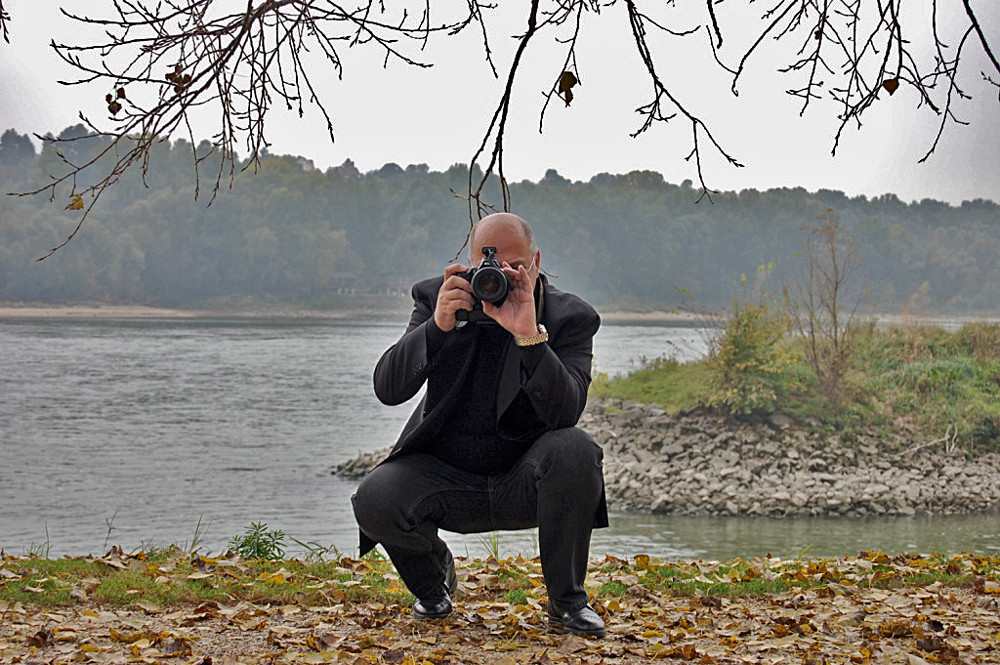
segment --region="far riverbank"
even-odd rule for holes
[[[96,318],[117,319],[184,319],[230,317],[241,318],[297,318],[342,319],[381,316],[397,318],[405,317],[410,312],[411,302],[399,296],[377,296],[376,304],[368,307],[351,306],[344,308],[328,309],[289,305],[250,303],[211,308],[171,308],[136,305],[89,303],[88,304],[0,303],[0,319],[47,318],[86,319]],[[604,323],[663,324],[695,325],[704,321],[704,317],[687,312],[671,311],[628,311],[598,309]]]
[[[378,295],[369,297],[369,302],[359,306],[360,299],[355,297],[352,304],[334,308],[319,308],[296,304],[263,303],[249,299],[228,300],[203,307],[161,307],[132,304],[81,303],[52,304],[48,303],[0,303],[0,319],[48,318],[83,319],[186,319],[209,318],[309,318],[338,320],[360,318],[402,318],[410,314],[411,300],[404,295]],[[684,326],[706,325],[714,320],[711,315],[678,310],[657,310],[627,311],[612,307],[597,307],[603,322],[610,324],[674,324]],[[929,325],[955,328],[973,321],[1000,323],[1000,317],[964,315],[908,316],[896,313],[870,314],[871,319],[890,326],[913,325]]]

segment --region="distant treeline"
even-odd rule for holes
[[[78,236],[66,247],[41,263],[35,260],[66,238],[83,212],[68,210],[69,188],[55,191],[55,198],[0,196],[0,301],[61,302],[97,301],[182,306],[246,296],[323,305],[336,292],[372,293],[406,290],[411,282],[439,272],[462,247],[469,224],[466,202],[454,195],[467,187],[467,166],[456,165],[443,172],[431,172],[426,165],[389,165],[363,174],[349,161],[321,172],[303,157],[266,156],[257,173],[241,173],[230,190],[227,176],[213,204],[208,207],[216,166],[210,158],[201,163],[201,194],[195,201],[191,144],[181,141],[155,147],[146,177],[134,171],[104,193]],[[676,307],[683,291],[704,307],[728,302],[742,273],[753,274],[762,263],[794,261],[809,227],[831,208],[858,243],[864,277],[879,310],[896,312],[907,304],[914,313],[996,312],[1000,299],[1000,205],[980,199],[957,207],[931,200],[908,204],[889,194],[869,199],[827,190],[808,192],[801,188],[719,193],[697,204],[699,192],[689,181],[672,185],[652,171],[596,175],[587,182],[571,182],[551,169],[539,182],[512,183],[513,210],[533,222],[546,269],[560,286],[605,307]],[[37,153],[30,139],[9,129],[0,138],[0,193],[33,190],[67,168],[51,144]],[[73,163],[82,163],[100,147],[92,141],[61,144],[60,151]],[[82,126],[65,129],[60,137],[80,136]]]

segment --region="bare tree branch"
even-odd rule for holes
[[[3,0],[0,0],[0,32],[5,42],[10,43],[9,28],[8,28],[11,18],[4,5]]]
[[[212,182],[210,201],[243,169],[257,169],[261,152],[269,146],[265,131],[268,111],[277,103],[301,116],[312,106],[322,115],[330,141],[334,140],[334,121],[321,97],[317,76],[342,76],[348,49],[379,52],[383,65],[430,66],[424,57],[431,39],[454,37],[470,27],[481,35],[483,54],[492,76],[499,79],[485,13],[502,7],[491,0],[466,0],[442,20],[431,0],[246,0],[109,0],[106,16],[89,16],[69,9],[62,12],[84,28],[103,32],[95,43],[53,43],[53,49],[78,75],[65,85],[97,85],[107,104],[108,116],[93,120],[81,114],[87,135],[46,139],[61,153],[63,170],[29,194],[48,193],[52,198],[69,196],[71,210],[82,211],[78,226],[54,252],[75,236],[104,191],[133,169],[148,177],[150,150],[159,142],[180,135],[191,141],[196,197],[200,194],[203,175]],[[704,29],[715,63],[731,76],[731,92],[748,84],[751,65],[770,57],[765,67],[790,78],[787,94],[801,99],[800,116],[824,99],[834,104],[832,153],[849,125],[859,128],[872,105],[903,88],[916,94],[917,106],[939,116],[938,130],[922,162],[936,150],[948,123],[964,124],[957,114],[958,102],[969,98],[959,68],[977,42],[999,75],[1000,62],[970,0],[949,0],[948,35],[940,33],[938,0],[932,0],[928,27],[916,0],[772,0],[769,6],[711,0],[679,6],[647,0],[531,0],[496,106],[469,167],[467,199],[470,222],[494,206],[483,199],[493,178],[499,183],[499,207],[511,208],[503,154],[518,71],[528,66],[527,47],[546,34],[561,52],[552,86],[543,91],[538,120],[540,133],[553,95],[569,105],[585,64],[577,47],[585,32],[584,13],[613,15],[609,8],[623,5],[643,76],[651,86],[651,99],[636,110],[642,119],[634,139],[658,123],[679,119],[691,126],[691,148],[684,158],[693,162],[704,197],[712,198],[706,177],[705,148],[736,168],[742,165],[715,136],[712,116],[698,112],[695,94],[678,86],[672,74],[691,63],[654,57],[661,45],[680,46],[701,40],[682,40]],[[193,116],[215,115],[215,130],[206,149],[198,148],[192,127]],[[84,158],[62,154],[70,142],[92,145]],[[10,17],[0,0],[0,31],[7,42]],[[984,84],[1000,91],[999,83],[982,71]],[[785,47],[780,51],[765,47],[769,43]],[[957,41],[954,51],[945,41]]]
[[[304,58],[314,50],[333,66],[338,78],[342,75],[341,48],[362,47],[381,49],[387,64],[392,59],[417,68],[429,66],[403,51],[401,41],[425,42],[430,33],[456,34],[480,16],[481,4],[469,0],[468,13],[451,22],[431,25],[428,10],[415,19],[405,14],[393,21],[390,10],[372,2],[356,9],[331,0],[268,0],[224,13],[210,0],[170,0],[149,7],[140,0],[113,0],[110,19],[62,12],[81,24],[103,28],[106,41],[86,45],[52,44],[59,56],[82,75],[67,85],[101,82],[111,90],[107,96],[110,130],[102,130],[84,114],[80,117],[89,132],[85,137],[46,139],[54,143],[105,140],[102,148],[86,163],[68,164],[68,171],[26,195],[48,192],[53,198],[61,185],[67,185],[74,204],[90,199],[74,232],[42,258],[65,246],[78,232],[101,194],[131,169],[137,167],[146,180],[151,146],[183,130],[193,139],[189,114],[206,107],[218,112],[217,132],[210,142],[220,158],[215,172],[210,204],[226,178],[231,186],[237,170],[258,167],[260,152],[269,146],[265,133],[265,116],[277,98],[303,115],[305,103],[316,107],[325,119],[328,136],[334,140],[334,124],[313,82],[314,72]],[[78,175],[104,169],[104,175],[82,186]],[[196,193],[200,191],[200,166],[209,155],[195,155]],[[246,160],[238,165],[237,145],[246,149]]]
[[[500,184],[504,210],[510,210],[509,190],[503,169],[503,142],[512,95],[514,79],[519,67],[521,59],[528,44],[538,29],[538,12],[540,0],[531,0],[526,31],[520,38],[518,47],[508,72],[506,86],[482,141],[470,163],[468,177],[470,227],[491,206],[485,205],[482,199],[483,191],[495,168]],[[493,137],[493,146],[488,163],[477,183],[475,183],[475,169],[491,137]]]
[[[699,138],[700,133],[706,136],[719,154],[725,158],[727,162],[736,167],[744,166],[722,148],[704,122],[686,109],[664,84],[656,67],[647,38],[646,24],[652,24],[659,28],[660,26],[649,20],[637,7],[633,0],[626,0],[631,30],[637,50],[653,86],[653,100],[637,109],[638,114],[645,116],[643,124],[631,136],[636,137],[650,128],[654,122],[668,122],[680,113],[691,123],[693,139],[693,148],[685,159],[695,158],[699,181],[702,187],[702,197],[707,196],[711,202],[711,191],[706,184],[702,168]],[[665,115],[662,106],[665,99],[675,111]]]
[[[984,51],[997,72],[1000,73],[1000,63],[994,54],[990,45],[968,0],[962,0],[964,7],[972,25],[980,39]]]

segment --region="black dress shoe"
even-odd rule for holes
[[[569,633],[600,638],[605,637],[605,623],[589,604],[573,612],[561,612],[549,601],[547,609],[550,626],[562,633]]]
[[[453,560],[449,564],[446,580],[440,596],[432,596],[418,599],[413,606],[414,615],[419,619],[440,619],[448,617],[453,612],[451,597],[456,592],[458,582]]]
[[[453,612],[451,600],[447,592],[444,596],[435,598],[418,599],[413,606],[414,615],[419,619],[440,619],[448,617]]]

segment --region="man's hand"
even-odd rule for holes
[[[516,338],[524,338],[533,337],[538,334],[534,296],[535,281],[525,267],[521,265],[515,269],[505,261],[502,266],[504,272],[512,282],[513,286],[508,292],[507,298],[501,307],[497,307],[487,302],[483,302],[483,310],[485,314],[493,319]]]
[[[438,293],[434,316],[434,323],[442,331],[449,332],[455,328],[456,322],[456,312],[461,309],[471,311],[474,306],[474,302],[469,281],[460,276],[467,269],[464,265],[457,263],[445,267],[444,281]]]

